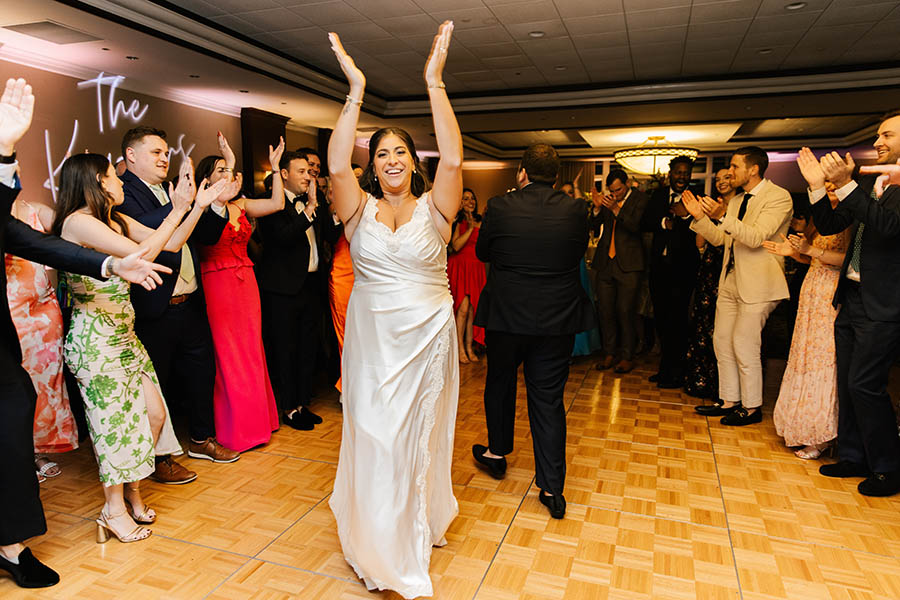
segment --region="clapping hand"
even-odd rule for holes
[[[820,164],[827,180],[834,184],[835,188],[840,188],[850,182],[856,165],[850,153],[847,153],[844,159],[837,152],[833,151],[821,157]]]
[[[23,79],[15,79],[9,78],[7,82],[0,101],[0,155],[9,156],[13,154],[16,143],[22,138],[29,128],[32,121],[35,99],[30,85]]]
[[[442,79],[442,75],[445,64],[453,30],[454,28],[453,22],[448,20],[442,23],[437,34],[434,39],[431,50],[424,69],[424,78],[429,88],[442,88],[444,85]]]
[[[158,273],[172,274],[172,269],[162,265],[144,260],[144,256],[149,252],[150,248],[145,248],[120,259],[113,258],[110,266],[113,273],[125,280],[143,287],[148,290],[152,290],[162,283],[162,279]]]
[[[316,210],[318,206],[317,189],[317,183],[316,178],[311,178],[307,192],[307,201],[305,205],[304,211],[310,219],[314,218]]]
[[[598,190],[595,188],[591,190],[591,200],[594,208],[598,209],[603,206],[603,197]]]
[[[811,245],[804,234],[800,233],[801,234],[791,234],[787,239],[793,250],[800,254],[808,254],[811,248]]]
[[[809,189],[814,191],[823,188],[825,185],[826,176],[819,161],[808,147],[803,147],[798,151],[797,163],[800,169],[802,175],[807,182]]]
[[[220,154],[223,157],[226,167],[233,169],[236,164],[236,159],[233,151],[224,135],[221,131],[217,131],[217,141]]]
[[[609,210],[617,217],[619,212],[619,207],[618,203],[610,193],[607,193],[602,196],[601,201],[602,205]]]
[[[285,148],[285,143],[283,137],[279,137],[279,144],[274,148],[270,145],[268,146],[269,152],[269,161],[273,174],[279,172],[280,168],[280,161]]]
[[[221,178],[213,184],[209,186],[207,178],[201,182],[201,189],[197,192],[195,201],[199,208],[204,209],[211,205],[215,201],[225,194],[234,184],[238,180],[230,181],[225,178]],[[229,199],[236,194],[236,192],[226,197]]]
[[[190,158],[186,157],[181,164],[177,186],[173,187],[169,182],[169,195],[174,210],[179,210],[185,212],[189,211],[193,202],[196,191],[194,183],[194,172],[192,162]]]
[[[223,178],[219,181],[225,181],[226,183],[221,192],[212,202],[219,207],[223,207],[240,193],[242,185],[242,173],[237,173],[231,179]]]
[[[888,185],[900,185],[900,159],[894,164],[864,166],[860,167],[860,172],[867,174],[880,174],[876,180],[874,189],[878,198],[881,198],[884,190]]]
[[[685,212],[685,214],[689,214],[696,220],[702,219],[705,213],[704,212],[703,206],[700,201],[690,190],[685,190],[682,194],[680,203],[675,203],[672,207],[673,213],[677,216],[685,216],[683,215],[679,215],[676,207],[680,204]]]
[[[768,240],[763,241],[762,246],[770,253],[782,256],[792,256],[794,252],[794,248],[788,238],[781,234],[782,240],[781,242],[776,242]]]
[[[699,199],[705,214],[712,219],[719,220],[723,218],[727,210],[727,205],[724,200],[725,199],[720,198],[716,200],[708,196],[704,196]]]
[[[340,66],[350,85],[350,95],[356,99],[361,100],[361,95],[365,88],[366,80],[364,75],[343,47],[339,37],[337,33],[331,32],[327,35],[337,58]]]

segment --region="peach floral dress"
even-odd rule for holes
[[[23,358],[23,366],[32,379],[37,395],[33,434],[35,453],[57,453],[69,451],[78,447],[77,427],[71,410],[63,376],[63,322],[56,294],[45,267],[7,253],[5,259],[7,278],[7,293],[11,316],[19,337]],[[36,230],[43,231],[36,208],[19,199],[14,205],[15,216]]]
[[[837,438],[838,412],[834,327],[837,311],[831,304],[840,274],[840,266],[825,265],[813,257],[799,294],[798,308],[789,355],[773,417],[776,431],[789,447],[821,444]],[[847,230],[835,235],[814,237],[812,247],[837,252],[846,252],[851,235]]]

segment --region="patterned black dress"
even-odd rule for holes
[[[692,316],[685,362],[684,390],[687,394],[700,398],[718,398],[718,383],[717,362],[713,346],[713,335],[718,286],[723,261],[724,247],[707,244],[701,258],[691,310]]]

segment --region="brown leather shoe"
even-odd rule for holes
[[[240,457],[239,453],[226,448],[217,442],[215,438],[208,438],[207,440],[198,443],[191,440],[189,445],[188,456],[197,459],[209,460],[215,463],[231,463],[237,461]]]
[[[613,355],[607,355],[604,360],[596,364],[595,367],[598,370],[604,370],[608,369],[612,367],[614,363],[614,359]]]
[[[155,471],[151,476],[155,481],[165,484],[174,485],[185,484],[194,481],[197,477],[196,473],[187,469],[175,461],[171,456],[167,456],[165,459],[157,463]]]
[[[623,359],[615,367],[614,372],[618,374],[623,374],[628,373],[633,370],[634,366],[633,362],[629,360]]]

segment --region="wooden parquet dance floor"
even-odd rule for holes
[[[675,391],[660,391],[647,381],[649,362],[625,377],[592,370],[593,360],[574,364],[565,394],[568,408],[568,513],[563,521],[552,520],[538,500],[533,480],[533,457],[521,380],[516,451],[511,456],[506,480],[496,481],[475,468],[469,447],[486,439],[482,407],[484,362],[463,367],[453,478],[461,512],[447,534],[448,546],[434,550],[431,569],[436,598],[443,600],[820,599],[900,599],[900,498],[865,498],[856,492],[857,479],[835,480],[818,475],[819,461],[800,461],[777,438],[770,416],[781,372],[771,368],[767,378],[766,417],[761,425],[730,429],[693,413],[694,399]],[[237,464],[221,465],[185,458],[182,462],[199,473],[199,480],[183,487],[144,483],[145,498],[161,515],[150,540],[134,544],[96,544],[94,520],[103,502],[90,447],[59,457],[64,474],[41,485],[50,532],[29,542],[35,554],[61,572],[62,583],[47,590],[27,593],[0,575],[0,598],[167,599],[399,599],[394,593],[369,593],[343,560],[328,502],[338,455],[342,419],[336,394],[323,394],[313,407],[326,421],[312,433],[282,428],[267,446],[245,453]]]

